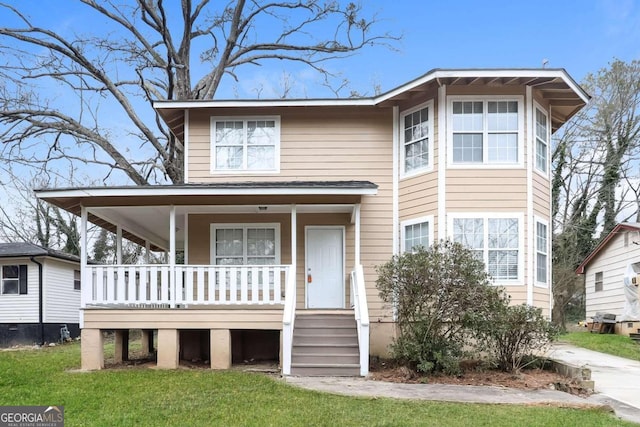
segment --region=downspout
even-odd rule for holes
[[[39,314],[39,322],[40,346],[44,345],[44,334],[43,311],[43,265],[35,259],[35,257],[31,255],[30,259],[32,262],[38,265],[38,278],[39,300],[39,308],[38,306]]]

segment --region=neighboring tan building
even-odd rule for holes
[[[45,248],[29,243],[0,243],[0,348],[19,344],[28,345],[58,342],[62,339],[61,330],[66,328],[70,338],[79,336],[79,312],[81,291],[80,270],[80,257]]]
[[[515,302],[540,306],[547,315],[551,307],[550,272],[550,136],[590,99],[563,69],[437,69],[391,91],[371,98],[341,99],[160,101],[153,106],[185,149],[185,185],[50,189],[37,191],[40,198],[82,217],[83,237],[89,221],[152,249],[168,251],[168,264],[88,266],[83,252],[82,367],[95,370],[103,366],[101,330],[144,329],[147,336],[157,329],[158,367],[175,368],[183,357],[198,356],[218,369],[246,359],[271,358],[280,362],[284,374],[367,374],[369,355],[385,355],[394,335],[393,310],[381,302],[376,287],[376,267],[402,251],[448,238],[470,245],[484,260],[497,285],[504,286]],[[175,252],[184,250],[184,265],[175,264]]]

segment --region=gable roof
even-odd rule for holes
[[[153,106],[177,138],[184,141],[184,131],[185,111],[192,108],[283,107],[391,107],[431,89],[445,85],[452,86],[478,86],[482,85],[499,86],[514,86],[525,85],[533,87],[552,108],[552,130],[554,131],[580,110],[591,98],[563,68],[551,69],[527,69],[523,68],[507,69],[503,68],[487,69],[439,69],[431,69],[425,74],[396,88],[376,96],[357,98],[278,99],[211,100],[163,101],[154,101]]]
[[[612,230],[598,245],[584,260],[577,268],[575,271],[578,274],[584,274],[585,269],[590,262],[603,250],[607,247],[609,243],[615,235],[622,231],[640,231],[640,223],[636,223],[625,222],[616,225]]]
[[[76,262],[80,263],[80,257],[74,255],[44,247],[32,243],[24,242],[13,242],[11,243],[0,243],[0,259],[5,258],[40,256],[44,256]]]

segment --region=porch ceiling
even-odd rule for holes
[[[165,250],[169,247],[170,229],[169,224],[171,207],[176,206],[176,243],[178,250],[184,246],[185,215],[189,213],[269,214],[291,212],[291,206],[295,204],[299,213],[322,213],[333,212],[352,213],[354,205],[360,202],[362,195],[376,195],[378,186],[368,181],[319,182],[274,182],[157,186],[143,186],[51,189],[36,190],[37,197],[76,215],[80,215],[82,206],[87,208],[88,220],[92,223],[113,232],[120,226],[125,238],[142,245],[150,241],[152,250]]]

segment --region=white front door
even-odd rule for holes
[[[306,227],[306,253],[305,260],[306,304],[307,308],[344,308],[344,227]]]

